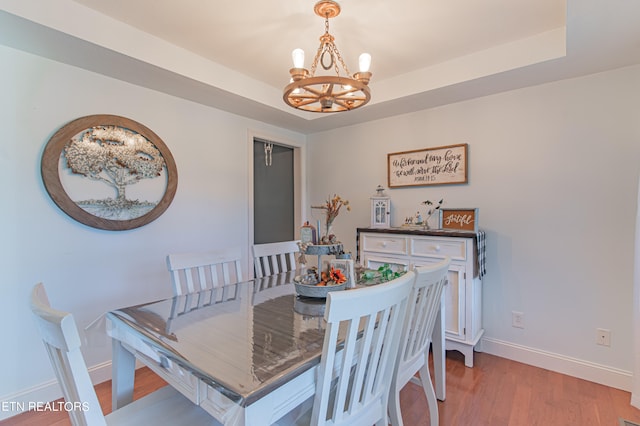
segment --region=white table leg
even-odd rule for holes
[[[135,358],[133,354],[124,348],[121,342],[116,339],[112,339],[112,411],[120,408],[132,402],[133,398],[135,371]]]
[[[446,370],[445,359],[445,342],[444,319],[444,292],[443,292],[441,301],[439,314],[437,315],[432,338],[432,349],[434,365],[435,391],[437,399],[443,401],[445,400],[446,392],[445,374]]]

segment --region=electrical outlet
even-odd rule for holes
[[[598,328],[596,330],[596,344],[606,346],[610,346],[611,343],[610,338],[610,330],[606,329]]]
[[[515,311],[512,311],[512,326],[516,328],[524,328],[524,313]]]

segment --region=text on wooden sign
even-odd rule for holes
[[[395,187],[429,185],[467,183],[467,144],[455,145],[411,151],[392,153],[388,154],[388,186],[391,188]]]

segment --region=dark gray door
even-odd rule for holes
[[[254,165],[254,244],[294,240],[295,235],[294,202],[294,153],[293,149],[254,137],[253,161]],[[265,143],[272,144],[271,153],[265,153]]]

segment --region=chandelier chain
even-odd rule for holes
[[[331,50],[332,63],[335,67],[336,74],[338,75],[340,74],[338,64],[334,59],[336,57],[346,73],[347,77],[351,75],[344,61],[341,56],[339,51],[337,47],[333,41],[334,37],[329,35],[329,18],[327,13],[325,17],[325,35],[329,36],[331,42],[329,46],[330,52]]]
[[[347,77],[348,77],[352,76],[348,69],[346,64],[342,58],[339,51],[335,45],[336,44],[333,44],[334,52],[335,50],[335,55],[342,66],[346,73]],[[338,64],[336,62],[335,66],[336,74],[340,75],[339,74]]]
[[[329,19],[327,15],[325,18],[325,34],[320,38],[321,42],[310,68],[310,75],[314,77],[317,67],[319,61],[323,69],[328,70],[333,67],[337,75],[340,76],[340,71],[339,67],[341,65],[347,77],[352,76],[337,47],[334,42],[334,37],[329,32]],[[329,64],[325,65],[324,60],[325,54],[329,54],[331,60]]]
[[[314,77],[315,73],[318,61],[321,56],[324,49],[324,45],[325,44],[321,43],[315,56],[312,63],[310,70],[310,75]]]

